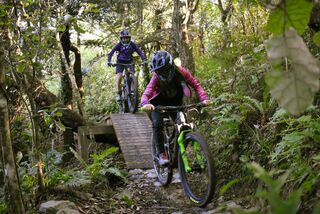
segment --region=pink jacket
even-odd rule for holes
[[[195,90],[199,97],[200,101],[208,100],[208,97],[200,84],[192,75],[188,70],[183,67],[179,66],[178,70],[182,75],[184,78],[187,85],[182,83],[184,95],[186,96],[190,96],[191,94],[190,89],[187,87],[190,86]],[[160,94],[160,88],[158,83],[159,81],[158,74],[154,73],[141,98],[141,106],[145,105],[150,103],[150,101]]]

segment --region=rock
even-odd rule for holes
[[[148,178],[157,178],[157,174],[153,171],[151,173],[150,171],[147,175]]]
[[[141,174],[143,171],[142,169],[132,169],[134,170],[130,170],[129,173],[131,175]]]
[[[159,187],[163,185],[159,182],[154,182],[154,186]]]
[[[142,179],[144,178],[144,175],[140,174],[132,174],[129,178],[129,180],[133,180]]]
[[[77,211],[78,209],[76,205],[72,202],[65,200],[59,201],[51,200],[53,201],[48,201],[44,203],[41,204],[39,208],[39,213],[50,214],[56,214],[59,210],[68,209]]]
[[[56,213],[59,214],[79,214],[81,213],[77,210],[72,209],[68,208],[65,208],[60,210]]]

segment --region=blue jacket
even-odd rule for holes
[[[144,54],[140,48],[133,42],[131,42],[126,46],[125,46],[120,42],[116,45],[115,45],[108,55],[108,62],[111,62],[112,57],[115,51],[117,51],[118,55],[117,56],[117,63],[130,63],[132,60],[132,56],[135,50],[144,62],[146,59],[146,58]]]

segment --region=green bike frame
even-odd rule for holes
[[[186,155],[186,151],[184,143],[185,137],[186,134],[192,132],[192,130],[185,130],[181,132],[178,138],[178,143],[184,166],[185,170],[187,173],[192,171],[192,170],[189,164],[189,161]],[[199,144],[194,142],[192,144],[192,148],[195,152],[196,154],[196,158],[197,162],[202,169],[206,168],[205,167],[204,164],[203,156],[200,154],[199,149],[200,151]]]
[[[180,150],[180,151],[184,165],[185,170],[187,173],[192,171],[191,167],[189,165],[189,161],[185,153],[186,149],[185,151],[184,139],[185,141],[185,134],[190,132],[193,130],[183,130],[180,134],[178,138],[178,143]]]

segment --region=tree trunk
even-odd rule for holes
[[[137,0],[136,4],[137,12],[137,17],[138,21],[137,19],[136,29],[142,32],[143,28],[142,30],[143,22],[143,11],[144,7],[143,4],[143,0]]]
[[[77,132],[77,130],[78,126],[82,126],[87,124],[86,120],[80,115],[76,112],[72,110],[71,110],[64,105],[60,103],[57,97],[47,89],[43,85],[40,80],[35,79],[32,86],[32,89],[30,89],[33,93],[33,97],[37,105],[40,109],[49,109],[53,110],[54,108],[62,114],[61,117],[55,118],[58,120],[66,127],[70,128],[72,131]],[[30,73],[28,78],[32,78]]]
[[[9,122],[9,118],[7,100],[6,94],[2,87],[4,86],[4,82],[2,81],[0,83],[0,131],[1,129],[0,136],[0,141],[1,149],[3,154],[4,176],[6,190],[8,197],[8,202],[10,213],[20,214],[24,214],[25,212],[19,182],[17,173],[16,168],[12,146],[10,129]],[[0,80],[5,80],[4,79],[4,71],[3,66],[0,66]],[[0,56],[0,62],[3,58],[2,54]]]
[[[199,50],[198,50],[200,55],[204,55],[205,51],[205,48],[203,40],[204,36],[205,23],[206,17],[206,13],[204,9],[204,7],[202,4],[200,16],[199,30],[198,34],[199,46]]]
[[[33,134],[32,135],[33,142],[35,149],[34,151],[35,155],[35,160],[37,163],[38,174],[38,178],[39,200],[44,194],[45,196],[45,187],[43,175],[43,166],[41,154],[41,144],[40,123],[40,118],[35,101],[34,102],[32,91],[28,89],[32,89],[32,87],[29,83],[28,79],[25,75],[23,80],[22,81],[24,92],[27,95],[30,107],[26,106],[26,108],[30,108],[30,114],[29,116],[31,121]]]
[[[70,37],[69,28],[70,27],[66,26],[66,30],[62,33],[60,33],[61,39],[61,44],[63,48],[63,51],[66,62],[63,61],[61,57],[61,68],[63,76],[62,76],[61,80],[62,92],[62,96],[64,104],[70,109],[73,109],[72,96],[73,98],[72,86],[70,78],[69,74],[68,76],[67,68],[70,64],[69,49],[70,51]]]
[[[5,171],[5,185],[6,185],[9,202],[10,213],[21,214],[25,213],[20,187],[18,178],[16,168],[12,147],[10,129],[6,95],[2,89],[0,89],[0,127],[1,131],[0,142],[4,156],[3,157],[3,163]]]
[[[84,100],[83,102],[84,93],[82,77],[81,64],[81,56],[80,51],[77,47],[72,45],[70,48],[70,49],[75,55],[75,60],[73,68],[75,79],[78,91],[79,91],[80,98],[80,104],[79,101],[77,103],[79,111],[79,112],[83,117],[85,114],[84,110],[83,107]]]
[[[223,29],[225,38],[224,39],[224,48],[229,48],[231,44],[231,33],[229,29],[229,25],[228,23],[231,16],[231,11],[233,7],[232,2],[231,0],[227,0],[229,1],[225,4],[227,4],[226,9],[223,8],[222,1],[220,0],[218,0],[218,7],[220,11],[221,15],[221,21],[223,25]]]
[[[197,0],[193,0],[181,2],[180,0],[174,0],[174,8],[172,25],[173,29],[173,37],[172,41],[176,43],[171,45],[173,49],[172,52],[175,58],[177,55],[180,57],[182,65],[187,68],[193,73],[195,69],[195,65],[192,48],[190,45],[189,30],[188,28],[190,23],[192,23],[193,15],[197,8],[199,1]]]

